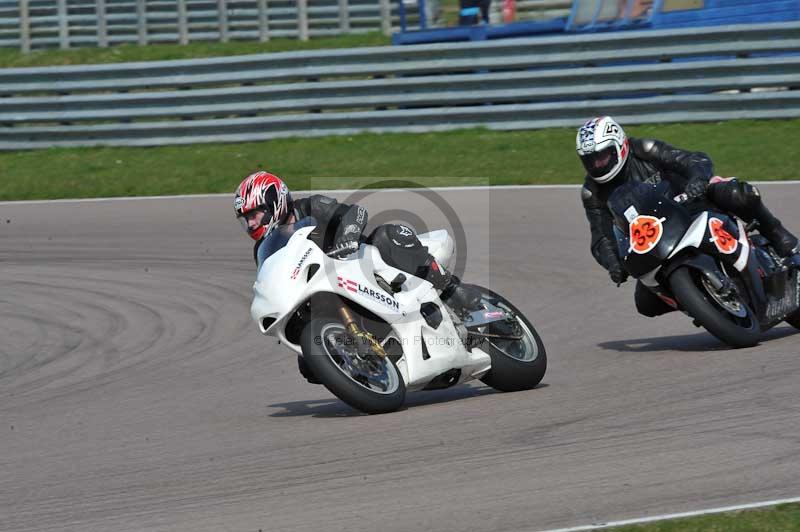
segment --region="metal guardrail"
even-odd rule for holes
[[[611,113],[628,123],[800,117],[800,90],[800,72],[800,22],[765,25],[716,27],[699,34],[696,29],[633,32],[401,47],[389,47],[266,54],[183,61],[0,70],[0,149],[24,149],[54,146],[149,145],[248,141],[293,136],[313,136],[373,131],[430,131],[482,126],[494,129],[521,129],[576,125],[594,114]]]
[[[266,40],[277,37],[288,37],[306,40],[310,37],[381,31],[388,35],[399,26],[399,5],[391,0],[314,0],[311,4],[306,0],[0,0],[0,47],[16,47],[26,52],[32,49],[52,47],[67,48],[78,46],[106,46],[123,43],[136,43],[140,45],[156,42],[186,43],[195,41]],[[419,14],[415,3],[405,7],[404,15],[408,23],[418,24]]]

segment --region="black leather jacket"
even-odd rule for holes
[[[629,180],[633,180],[655,184],[663,180],[669,181],[676,194],[680,193],[691,180],[703,180],[707,182],[714,175],[712,161],[705,153],[687,151],[673,147],[659,140],[630,138],[630,153],[625,165],[618,175],[608,183],[597,183],[587,175],[581,192],[583,204],[591,231],[591,252],[598,263],[608,270],[619,266],[620,261],[613,231],[613,218],[607,206],[608,199],[616,188]]]
[[[366,209],[358,205],[339,204],[336,199],[321,195],[313,195],[306,198],[294,200],[291,211],[297,220],[310,216],[314,217],[317,222],[317,226],[311,236],[323,250],[329,250],[337,238],[349,227],[360,235],[367,224],[368,216]],[[257,251],[261,241],[257,241],[254,248],[254,257],[257,257]]]
[[[332,246],[336,238],[342,235],[346,228],[350,227],[360,235],[367,224],[368,219],[367,210],[356,204],[350,205],[338,203],[335,199],[322,195],[312,195],[312,196],[293,201],[294,216],[299,220],[308,216],[313,216],[317,221],[317,228],[314,232],[319,232],[321,236],[321,247],[325,251]]]

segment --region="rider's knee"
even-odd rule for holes
[[[761,203],[761,197],[757,188],[749,183],[737,180],[733,180],[715,184],[710,188],[710,198],[714,203],[722,208],[735,213],[751,211],[757,208]]]
[[[422,246],[417,236],[411,228],[407,226],[399,224],[385,224],[376,228],[371,237],[374,245],[379,248],[397,247],[407,249],[414,249]]]
[[[394,267],[418,276],[421,270],[430,256],[426,247],[422,245],[414,231],[407,226],[398,224],[388,224],[377,227],[371,234],[368,241],[377,248],[385,262]]]

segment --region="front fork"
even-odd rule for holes
[[[371,352],[382,358],[387,356],[383,347],[373,335],[367,331],[362,330],[358,325],[353,314],[346,304],[340,303],[338,310],[341,319],[352,338],[361,341],[356,343],[357,346],[362,345],[369,345]]]

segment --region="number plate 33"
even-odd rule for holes
[[[634,252],[638,254],[645,254],[650,252],[658,243],[663,235],[663,227],[662,225],[666,218],[658,218],[647,215],[638,215],[630,223],[629,227],[630,245],[629,252]]]

